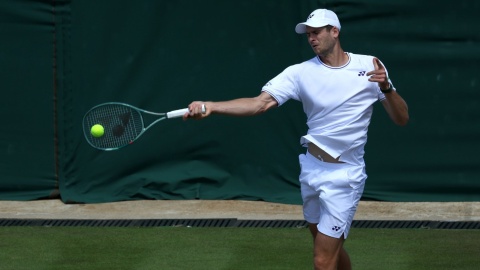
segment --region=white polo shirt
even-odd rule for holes
[[[334,67],[328,66],[321,61],[318,56],[302,63],[290,66],[270,81],[261,90],[268,93],[277,100],[279,107],[288,100],[293,99],[302,102],[304,111],[307,117],[308,133],[301,138],[301,143],[304,147],[310,142],[315,144],[333,157],[340,157],[340,161],[358,165],[364,165],[364,149],[367,139],[367,132],[373,109],[373,105],[376,101],[386,99],[376,82],[369,82],[366,73],[374,69],[373,56],[360,55],[348,53],[349,61],[341,67]]]

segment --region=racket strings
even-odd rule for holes
[[[107,104],[93,109],[85,116],[84,125],[85,131],[89,131],[92,126],[98,124],[102,125],[104,129],[104,133],[103,136],[95,137],[89,132],[85,132],[87,139],[94,147],[102,149],[113,149],[122,147],[131,143],[143,132],[143,120],[140,112],[128,106],[117,104]]]

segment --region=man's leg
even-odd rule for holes
[[[344,240],[343,237],[339,239],[328,236],[318,232],[317,224],[309,224],[309,228],[314,240],[314,264],[315,270],[322,270],[326,269],[351,270],[351,264],[350,259],[348,253],[344,250],[343,245]]]

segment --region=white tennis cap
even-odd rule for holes
[[[334,26],[340,30],[341,26],[338,18],[336,14],[332,11],[325,9],[317,9],[310,14],[305,22],[300,23],[296,25],[295,29],[296,33],[301,34],[307,33],[306,32],[306,26],[314,27],[315,28],[322,27],[328,25]]]

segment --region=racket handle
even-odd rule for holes
[[[189,109],[188,108],[184,108],[184,109],[175,110],[173,111],[167,112],[167,118],[173,118],[182,117],[185,113],[189,112]]]
[[[167,112],[167,118],[175,118],[182,117],[185,113],[189,112],[189,110],[188,108],[184,108],[184,109],[175,110],[173,111]],[[205,113],[206,111],[206,109],[204,104],[202,104],[202,113]]]

